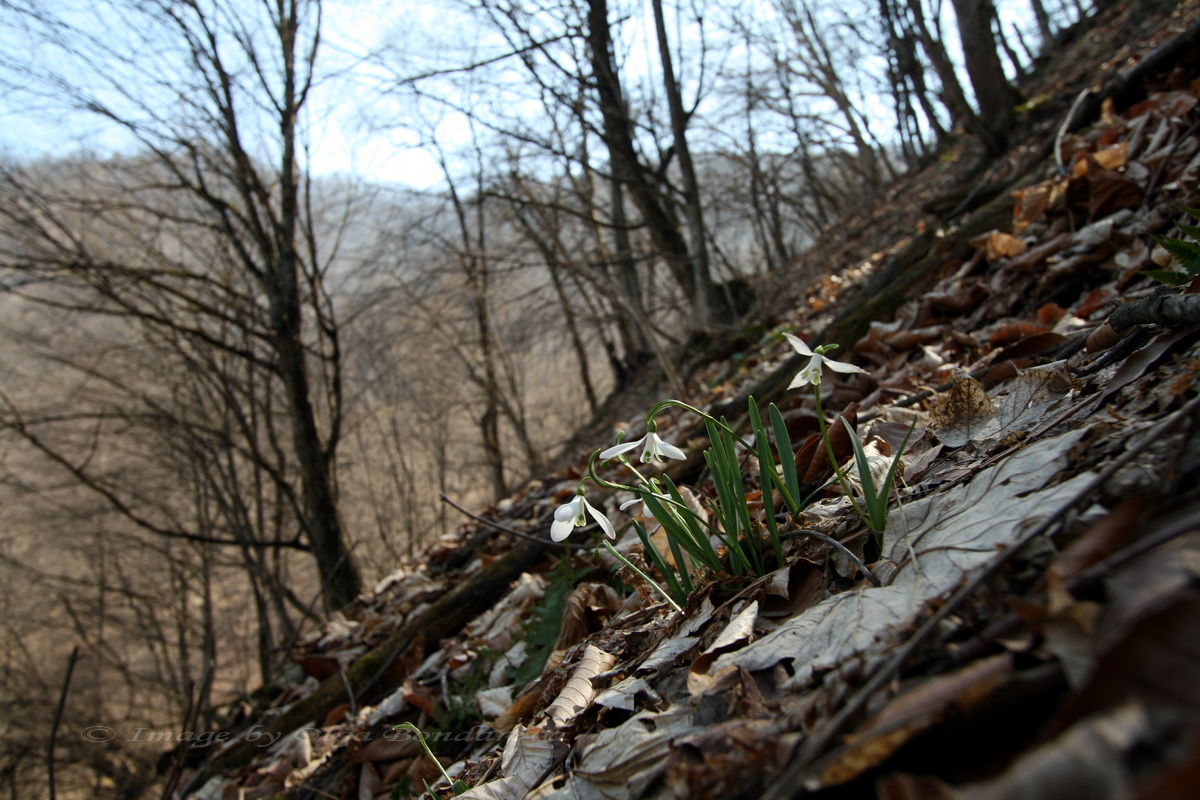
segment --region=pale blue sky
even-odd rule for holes
[[[409,69],[467,63],[481,54],[502,52],[504,45],[445,0],[326,0],[324,15],[324,40],[317,67],[326,77],[313,96],[308,108],[310,170],[314,175],[347,174],[373,181],[396,182],[423,189],[441,182],[441,170],[432,154],[420,145],[433,136],[450,151],[465,144],[471,133],[463,117],[431,103],[415,108],[402,106],[382,91],[396,75],[362,63],[363,53],[386,44],[410,58]],[[0,84],[0,149],[20,157],[65,154],[83,149],[102,153],[132,149],[128,135],[90,114],[66,114],[50,107],[32,105]],[[633,73],[658,73],[647,0],[641,0],[645,14],[624,26],[629,48],[626,67]],[[62,13],[97,36],[113,25],[96,14],[94,5],[84,0],[13,0],[9,5],[27,3]],[[0,26],[0,48],[16,59],[51,57],[34,51],[18,29]],[[1009,28],[1015,19],[1028,30],[1027,0],[1008,0],[1000,4]],[[12,13],[0,6],[0,22]],[[712,0],[713,10],[729,3]],[[952,16],[947,21],[947,32],[953,31]]]

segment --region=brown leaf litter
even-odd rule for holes
[[[533,484],[412,566],[403,567],[297,647],[297,674],[274,688],[274,711],[242,724],[244,763],[232,765],[230,744],[192,777],[188,796],[203,798],[287,796],[381,798],[421,792],[451,797],[436,765],[392,729],[406,720],[431,733],[442,764],[478,798],[751,797],[1016,798],[1192,796],[1200,758],[1200,508],[1197,504],[1200,319],[1184,304],[1166,317],[1162,289],[1139,273],[1159,262],[1151,234],[1168,234],[1181,206],[1200,206],[1199,78],[1127,103],[1108,103],[1092,126],[1067,136],[1012,195],[1008,224],[973,238],[939,264],[929,283],[837,356],[868,368],[869,376],[837,377],[829,399],[882,454],[898,448],[911,420],[918,422],[880,553],[875,553],[839,493],[829,493],[782,527],[786,561],[763,578],[702,581],[680,615],[644,592],[615,589],[607,556],[528,543],[489,525],[544,537],[551,511],[577,485],[578,466]],[[517,548],[527,548],[521,570],[470,620],[433,638],[393,638],[451,592],[496,571]],[[725,383],[730,397],[774,382],[788,360],[786,343],[769,336],[737,368],[711,363],[691,377],[694,385]],[[829,474],[806,393],[777,393],[803,479]],[[849,269],[788,309],[782,322],[801,332],[821,331],[855,276]],[[307,699],[314,713],[265,746],[244,746]],[[699,459],[671,466],[673,479],[699,495],[711,492]],[[349,687],[355,664],[393,647],[372,680]],[[683,416],[663,415],[658,431],[675,442],[692,435]],[[616,495],[592,498],[621,529],[630,519]],[[512,677],[542,647],[545,668],[519,686]],[[827,539],[871,560],[872,584]],[[1125,303],[1141,315],[1096,337]],[[563,588],[558,561],[572,557],[576,586]],[[554,629],[539,645],[531,618]],[[710,408],[726,397],[680,398]],[[636,536],[617,544],[640,559]],[[879,265],[900,248],[881,245]]]

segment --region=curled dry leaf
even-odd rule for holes
[[[1039,323],[1048,326],[1052,326],[1065,317],[1068,316],[1068,312],[1056,303],[1053,302],[1040,306],[1037,311],[1037,316]]]
[[[1096,312],[1104,308],[1118,299],[1119,294],[1114,283],[1110,283],[1087,293],[1074,309],[1074,315],[1082,319],[1086,319]]]
[[[1105,321],[1089,335],[1086,344],[1087,353],[1099,353],[1112,347],[1129,333],[1130,329],[1119,332],[1113,328],[1109,322]]]
[[[1145,495],[1135,494],[1129,496],[1102,518],[1093,523],[1081,536],[1070,543],[1056,556],[1051,564],[1049,572],[1060,580],[1067,580],[1117,551],[1126,540],[1137,532],[1136,523],[1149,504]]]
[[[1028,248],[1024,242],[1011,234],[1003,232],[995,231],[983,237],[982,245],[984,249],[985,257],[990,263],[1003,258],[1009,258],[1019,256],[1026,252]]]
[[[491,727],[499,733],[507,733],[514,729],[521,721],[531,718],[540,707],[543,687],[539,683],[519,696],[509,707],[492,722]]]
[[[597,694],[594,701],[599,705],[609,708],[632,712],[638,709],[638,696],[643,694],[652,704],[660,704],[662,699],[645,678],[630,676],[616,685]]]
[[[1020,359],[1053,350],[1066,342],[1068,338],[1059,332],[1047,331],[1024,338],[1005,348],[994,356],[992,363],[998,363],[1005,360]]]
[[[682,632],[677,635],[661,642],[637,668],[637,673],[648,673],[673,664],[676,659],[694,648],[700,642],[700,637]]]
[[[901,330],[884,335],[882,340],[884,344],[894,352],[905,352],[922,345],[942,340],[945,336],[948,326],[942,325],[935,325],[909,330]],[[973,291],[967,297],[954,301],[951,306],[943,309],[949,311],[960,312],[981,302],[986,296],[986,290],[976,285]],[[926,299],[931,299],[928,295]]]
[[[717,676],[709,676],[709,668],[714,660],[722,654],[735,650],[745,644],[753,634],[759,608],[758,600],[750,603],[735,616],[729,622],[713,642],[691,665],[688,678],[688,687],[693,695],[702,693],[712,686]]]
[[[704,730],[705,726],[696,721],[695,708],[687,704],[679,704],[657,713],[641,711],[617,727],[602,730],[582,751],[577,766],[557,796],[564,798],[611,798],[640,797],[649,785],[659,779],[665,771],[672,745],[682,738]]]
[[[1092,158],[1100,167],[1111,170],[1116,170],[1128,163],[1128,141],[1122,141],[1102,149],[1093,154]]]
[[[825,480],[832,471],[820,433],[811,435],[797,453],[795,461],[798,475],[802,484]],[[859,403],[850,403],[828,427],[830,444],[840,463],[853,454],[853,450],[848,433],[841,421],[843,418],[852,427],[856,426]]]
[[[1029,271],[1041,265],[1048,259],[1071,245],[1072,241],[1071,234],[1064,232],[1053,238],[1027,250],[1020,255],[1010,258],[1006,265],[1008,269],[1020,272]]]
[[[594,645],[587,645],[580,661],[567,684],[547,709],[547,713],[555,724],[561,728],[567,724],[590,705],[595,694],[591,679],[612,668],[616,661],[615,656],[602,650]]]
[[[567,598],[558,637],[553,646],[553,650],[566,650],[585,638],[597,624],[601,623],[620,607],[620,600],[613,589],[606,584],[592,583],[581,583],[573,589]]]
[[[1039,323],[1027,322],[1011,322],[999,326],[990,337],[990,343],[994,345],[1001,345],[1010,344],[1047,331],[1049,327]]]
[[[1087,202],[1090,220],[1100,220],[1118,210],[1134,207],[1142,202],[1143,192],[1136,182],[1113,170],[1104,168],[1092,159],[1088,159],[1092,162],[1086,173],[1089,191]]]
[[[512,704],[513,687],[511,685],[479,690],[475,695],[475,702],[483,719],[495,719],[505,712]]]
[[[458,796],[464,800],[502,800],[524,797],[532,790],[551,765],[561,758],[561,752],[566,747],[556,738],[548,736],[542,729],[535,727],[526,728],[519,726],[512,731],[505,744],[501,762],[503,777],[474,787]]]
[[[892,463],[891,448],[886,441],[878,437],[874,437],[863,444],[863,450],[866,457],[868,470],[870,474],[877,494],[881,491]],[[847,482],[861,495],[864,491],[858,470],[857,460],[851,459],[843,467]],[[905,466],[902,460],[899,469],[903,470]]]

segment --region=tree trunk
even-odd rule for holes
[[[609,28],[607,0],[588,0],[587,30],[586,34],[595,87],[603,122],[602,138],[608,150],[614,179],[626,187],[655,248],[664,259],[676,282],[691,306],[706,302],[705,297],[697,298],[697,274],[690,266],[692,259],[687,243],[679,229],[678,221],[657,176],[641,161],[634,144],[632,125],[627,112],[619,78],[614,64],[611,32]]]
[[[1019,96],[1005,75],[992,29],[992,21],[995,16],[995,10],[991,0],[951,0],[957,17],[965,64],[976,98],[984,143],[991,155],[1000,155],[1006,150]]]
[[[278,29],[283,58],[284,87],[280,113],[281,158],[280,171],[280,219],[277,233],[278,261],[275,268],[271,316],[280,377],[284,383],[290,406],[292,431],[307,514],[306,523],[328,603],[334,609],[350,604],[360,591],[360,579],[345,542],[337,504],[333,464],[338,440],[339,414],[331,414],[329,437],[322,439],[313,402],[302,329],[303,317],[299,284],[299,259],[297,251],[300,191],[296,158],[296,117],[303,99],[296,84],[296,36],[299,26],[295,4],[281,5]],[[338,406],[340,386],[335,365],[330,404]],[[331,344],[336,353],[336,337]]]
[[[712,281],[707,249],[706,232],[696,174],[687,139],[687,119],[682,103],[680,88],[674,72],[661,0],[652,0],[657,41],[663,73],[664,90],[667,97],[674,147],[679,162],[684,200],[684,210],[691,253],[689,268],[693,289],[692,322],[695,328],[703,330],[718,322],[726,322],[733,316],[732,309],[722,308]]]
[[[1050,17],[1042,0],[1030,0],[1031,8],[1036,21],[1040,39],[1040,50],[1044,55],[1054,39],[1050,21]]]

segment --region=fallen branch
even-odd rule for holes
[[[1107,321],[1114,330],[1119,331],[1138,324],[1200,323],[1200,294],[1185,294],[1163,293],[1122,304],[1111,313]]]

